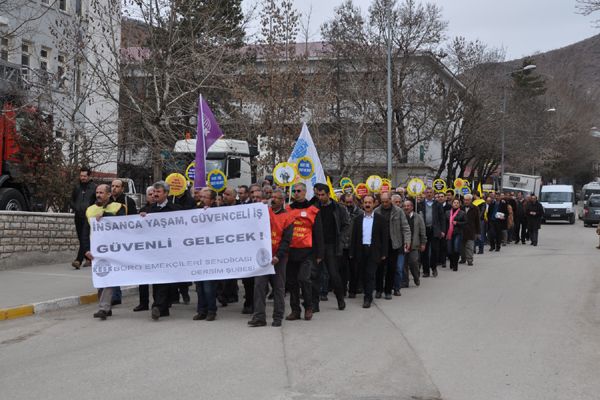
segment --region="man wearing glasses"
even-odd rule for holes
[[[293,237],[290,246],[287,268],[287,280],[290,292],[290,306],[292,311],[285,319],[291,321],[301,319],[300,296],[300,289],[302,289],[303,297],[303,305],[305,310],[304,319],[311,320],[313,315],[312,300],[311,276],[317,276],[317,265],[323,259],[324,249],[324,242],[322,224],[319,209],[306,200],[306,186],[302,183],[298,183],[293,186],[293,201],[287,208],[294,221]]]

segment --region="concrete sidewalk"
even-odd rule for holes
[[[92,283],[91,268],[73,269],[69,263],[27,267],[16,269],[0,271],[0,320],[16,318],[57,309],[76,306],[82,304],[87,304],[97,301],[96,291]],[[128,294],[138,290],[134,287],[125,289],[124,294]]]

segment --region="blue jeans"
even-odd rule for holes
[[[396,265],[396,269],[394,283],[394,290],[400,290],[401,284],[406,278],[406,280],[408,279],[404,276],[406,272],[404,269],[405,254],[403,249],[398,250],[398,256]]]
[[[447,251],[448,255],[455,255],[458,254],[459,256],[461,251],[462,233],[454,233],[451,239],[446,239],[447,245]]]
[[[112,301],[121,301],[122,299],[122,292],[120,287],[115,287],[112,294]]]
[[[486,242],[486,225],[484,220],[480,220],[480,236],[475,241],[475,247],[479,249],[479,252],[483,253],[485,244]]]
[[[200,282],[195,282],[198,299],[197,309],[197,313],[200,314],[217,313],[216,296],[216,288],[217,286],[216,281],[198,281]]]

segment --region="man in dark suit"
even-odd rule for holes
[[[364,299],[363,308],[370,308],[373,298],[373,291],[375,287],[375,277],[378,263],[385,260],[387,253],[389,229],[383,216],[374,212],[375,199],[372,195],[368,195],[363,198],[363,204],[364,214],[356,216],[353,226],[350,251],[350,257],[356,261],[363,276],[364,292]],[[349,291],[352,293],[356,293],[355,282],[350,282],[351,287]]]
[[[436,265],[439,258],[440,246],[441,241],[444,239],[446,230],[446,220],[443,206],[433,198],[433,189],[428,187],[425,191],[425,200],[419,204],[418,211],[423,217],[426,227],[427,244],[425,250],[422,255],[423,273],[423,277],[430,277],[430,269],[435,278],[437,275],[437,269]]]
[[[480,216],[478,207],[472,204],[473,198],[471,194],[464,195],[464,205],[463,209],[466,213],[467,223],[463,227],[463,238],[461,246],[461,264],[468,263],[469,266],[473,265],[473,259],[475,239],[480,236]]]
[[[154,301],[151,310],[151,316],[153,320],[157,320],[161,317],[170,315],[169,310],[170,305],[169,298],[169,294],[172,284],[166,283],[168,284],[153,284],[153,297]],[[181,210],[179,206],[168,201],[168,196],[170,188],[166,182],[162,181],[157,181],[153,186],[154,190],[153,194],[154,202],[147,213],[158,213],[177,211]],[[143,218],[147,214],[145,213],[140,213]]]

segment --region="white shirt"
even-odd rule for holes
[[[365,245],[371,245],[372,243],[372,233],[374,218],[373,213],[370,214],[372,215],[367,215],[365,212],[363,220],[362,233],[362,244]]]
[[[168,199],[163,202],[159,204],[156,205],[161,209],[164,208],[167,204],[168,203]]]

